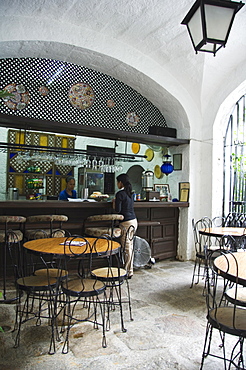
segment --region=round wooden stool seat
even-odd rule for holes
[[[62,222],[64,222],[68,221],[68,217],[65,215],[56,215],[50,214],[52,215],[38,215],[28,216],[26,220],[27,225],[36,223],[37,224],[37,228],[27,228],[25,231],[25,236],[28,240],[35,239],[40,239],[54,237],[65,237],[65,231],[61,229],[56,228],[53,228],[53,223],[56,222],[60,223],[60,227],[61,227]],[[49,226],[49,228],[46,227]]]
[[[25,235],[27,239],[40,239],[54,237],[65,237],[65,230],[55,229],[51,231],[50,229],[43,229],[37,230],[33,229],[29,229],[25,231]]]
[[[85,229],[85,231],[86,235],[98,237],[105,235],[108,235],[112,237],[117,238],[121,236],[121,229],[119,228],[115,228],[113,229],[109,227],[89,227]]]
[[[11,216],[8,215],[4,216],[0,216],[0,223],[22,223],[26,222],[26,218],[22,216]]]
[[[103,214],[101,215],[97,215],[89,216],[87,219],[88,222],[101,221],[122,221],[124,218],[124,216],[120,214]]]
[[[55,286],[57,281],[57,279],[53,277],[48,277],[44,275],[40,276],[28,276],[19,278],[16,282],[20,289],[23,290],[28,290],[33,288],[33,290],[40,290],[49,289],[50,286]]]
[[[6,233],[7,235],[8,242],[9,242],[13,243],[22,241],[23,237],[23,233],[19,230],[17,228],[17,230],[7,227],[9,226],[8,224],[18,223],[21,224],[26,222],[26,218],[22,216],[10,216],[8,215],[4,216],[0,216],[0,225],[1,223],[5,225],[5,230],[0,230],[0,243],[4,243],[6,240]]]
[[[89,223],[98,222],[98,223],[102,221],[104,226],[93,226],[89,225],[84,229],[86,235],[98,237],[105,235],[109,235],[111,237],[117,238],[121,236],[121,229],[118,227],[114,227],[115,220],[116,221],[122,221],[124,220],[124,216],[120,214],[103,214],[101,215],[96,215],[90,216],[86,219],[86,223],[89,222]]]
[[[7,233],[7,241],[11,243],[16,243],[22,241],[23,237],[23,233],[19,230],[11,230],[11,231]],[[5,235],[5,231],[0,231],[0,243],[4,243],[6,240]]]
[[[35,215],[31,216],[28,216],[26,220],[26,221],[31,223],[40,222],[64,222],[68,221],[68,217],[65,215]]]
[[[77,277],[77,279],[66,281],[63,283],[62,288],[65,293],[68,292],[72,296],[76,296],[76,297],[80,295],[86,296],[87,294],[92,295],[98,295],[98,293],[106,288],[103,282],[97,280],[89,279],[78,279]]]
[[[64,277],[68,276],[68,271],[64,270],[62,270],[55,268],[49,268],[48,270],[46,269],[40,269],[35,271],[34,274],[36,276],[48,276],[54,278],[66,278]]]
[[[127,273],[125,269],[121,268],[113,267],[104,267],[93,270],[91,273],[92,275],[100,280],[112,280],[122,278],[122,279],[127,277]]]

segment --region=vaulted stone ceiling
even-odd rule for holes
[[[194,116],[199,117],[209,113],[213,120],[220,105],[230,92],[246,79],[246,5],[242,8],[236,16],[226,48],[219,51],[216,57],[203,53],[196,55],[194,51],[185,26],[180,24],[195,0],[76,0],[0,0],[0,11],[1,32],[0,37],[0,58],[13,57],[36,57],[58,59],[92,68],[110,75],[131,86],[157,106],[166,118],[168,125],[179,128],[180,137],[188,137],[190,121]]]

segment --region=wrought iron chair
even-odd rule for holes
[[[28,229],[25,230],[25,236],[27,240],[31,240],[47,238],[54,237],[67,237],[71,235],[70,232],[62,228],[62,224],[68,220],[68,217],[65,215],[36,215],[27,217],[27,224],[38,224],[41,226],[40,228]],[[49,271],[50,277],[52,273],[53,278],[54,277],[59,274],[59,270],[57,267],[57,260],[55,256],[51,260],[49,256],[47,260],[47,264],[50,267],[51,271]],[[44,268],[39,268],[38,270],[38,265],[36,265],[33,274],[37,276],[46,275],[48,271]],[[26,264],[29,262],[25,262]]]
[[[232,227],[245,227],[243,226],[242,225],[242,213],[232,212],[228,214],[225,219],[225,226]]]
[[[0,233],[1,259],[1,264],[0,268],[2,277],[2,289],[1,287],[2,295],[2,299],[0,299],[0,302],[5,303],[9,303],[17,299],[16,295],[13,297],[8,295],[7,290],[6,280],[7,274],[13,274],[13,280],[16,273],[16,268],[14,260],[15,253],[23,239],[23,226],[26,221],[26,218],[22,216],[0,216],[0,225],[2,225],[2,230],[1,228]]]
[[[225,289],[225,297],[228,302],[234,303],[235,297],[237,306],[239,306],[246,307],[246,287],[244,286],[237,286],[232,282],[230,282],[227,289]],[[244,235],[236,241],[236,249],[235,246],[233,250],[241,251],[239,252],[244,253],[246,252],[246,235]]]
[[[216,227],[223,227],[225,224],[225,218],[222,216],[217,216],[212,219],[208,218],[210,217],[204,216],[203,219],[209,228]],[[220,241],[221,237],[209,236],[209,243],[208,250],[211,251],[220,248]]]
[[[91,268],[92,248],[88,241],[84,238],[79,236],[72,236],[67,238],[64,244],[64,254],[65,270],[69,270],[69,276],[62,280],[62,291],[64,294],[66,299],[63,322],[66,323],[65,341],[63,346],[62,353],[68,353],[69,349],[69,338],[71,328],[76,324],[84,322],[92,322],[96,330],[100,325],[103,331],[102,338],[102,347],[106,347],[105,324],[105,295],[106,287],[104,283],[95,277],[91,279]],[[79,260],[78,270],[72,271],[69,267],[74,260]]]
[[[64,303],[57,298],[61,296],[61,290],[60,288],[62,279],[67,275],[67,271],[60,269],[54,270],[50,268],[50,266],[40,254],[33,255],[27,253],[27,257],[24,264],[20,261],[20,257],[18,257],[17,266],[17,272],[16,285],[18,300],[16,303],[16,318],[14,331],[16,331],[15,344],[15,348],[20,345],[21,331],[22,328],[25,323],[31,320],[35,320],[36,325],[39,326],[44,322],[50,326],[51,332],[50,337],[49,354],[54,354],[56,350],[56,340],[60,342],[60,338],[57,325],[57,321],[58,311],[62,311],[64,307]],[[35,274],[37,264],[39,268],[42,264],[41,274]],[[21,251],[19,251],[19,256],[21,256]]]
[[[225,217],[221,216],[217,216],[213,218],[212,221],[212,225],[215,227],[221,227],[225,226]]]
[[[238,283],[238,263],[233,253],[229,252],[219,251],[218,250],[210,255],[208,263],[209,269],[212,269],[214,277],[212,284],[209,278],[207,279],[206,292],[207,316],[207,323],[204,346],[202,357],[201,365],[200,369],[202,369],[204,364],[205,359],[209,356],[223,360],[224,369],[230,369],[232,365],[239,369],[245,369],[245,361],[243,353],[244,341],[246,337],[246,310],[238,305],[238,297],[237,293],[240,286]],[[234,286],[229,302],[226,300],[229,298],[224,295],[231,281],[227,279],[228,275],[227,274],[232,263],[233,265],[235,273]],[[218,330],[221,342],[219,347],[213,345],[214,329]],[[230,349],[226,347],[226,340],[227,336],[231,336],[231,338],[235,338],[235,342]],[[223,272],[216,266],[217,258],[223,259],[222,261],[225,265]],[[212,255],[216,252],[216,256]]]
[[[122,332],[126,332],[127,330],[124,323],[124,316],[123,309],[127,304],[130,318],[131,322],[133,320],[131,303],[130,290],[128,275],[127,271],[124,267],[124,256],[125,254],[124,245],[121,245],[120,250],[120,254],[113,254],[111,247],[111,241],[112,240],[108,239],[109,246],[107,256],[108,266],[100,268],[92,269],[91,274],[93,278],[100,280],[105,283],[107,290],[107,330],[111,329],[110,328],[110,322],[111,312],[116,310],[114,309],[118,307],[120,312],[120,316],[121,328]],[[133,226],[130,226],[127,231],[128,236],[133,239],[135,231]],[[123,297],[123,286],[124,282],[126,285],[126,289]],[[97,251],[97,244],[95,243],[93,247],[94,250]],[[131,259],[134,255],[132,252]]]
[[[205,278],[206,278],[206,274],[205,274],[207,266],[207,250],[210,242],[209,241],[209,236],[200,234],[199,231],[201,229],[205,229],[209,227],[209,225],[206,221],[205,219],[201,219],[195,222],[194,218],[193,220],[192,218],[192,225],[194,241],[195,257],[195,261],[193,271],[192,279],[191,283],[190,288],[192,288],[194,283],[197,284],[199,283],[200,277]],[[196,282],[195,280],[196,277]]]

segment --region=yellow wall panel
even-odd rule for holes
[[[14,187],[18,188],[21,193],[22,193],[25,188],[24,183],[24,175],[15,175],[14,180]]]
[[[62,178],[61,181],[61,190],[64,190],[66,187],[66,178]]]
[[[68,148],[68,139],[64,137],[62,139],[62,148]]]
[[[25,144],[25,134],[26,133],[17,131],[15,137],[15,143],[18,144]]]
[[[39,141],[39,145],[42,146],[48,146],[48,135],[42,134],[40,134]]]

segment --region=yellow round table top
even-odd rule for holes
[[[231,281],[236,282],[244,286],[246,286],[246,271],[245,267],[246,261],[246,253],[244,252],[233,252],[235,253],[230,253],[222,255],[216,258],[215,257],[214,264],[215,268],[218,272],[218,273],[226,278]]]
[[[120,247],[120,243],[102,238],[103,239],[90,237],[78,238],[70,238],[62,237],[60,238],[47,238],[32,240],[27,242],[23,244],[24,248],[34,252],[45,254],[64,255],[70,256],[78,254],[87,253],[92,253],[105,254],[113,252],[116,253]],[[72,240],[72,244],[73,245],[69,246],[69,240]],[[66,247],[63,245],[67,239]]]

